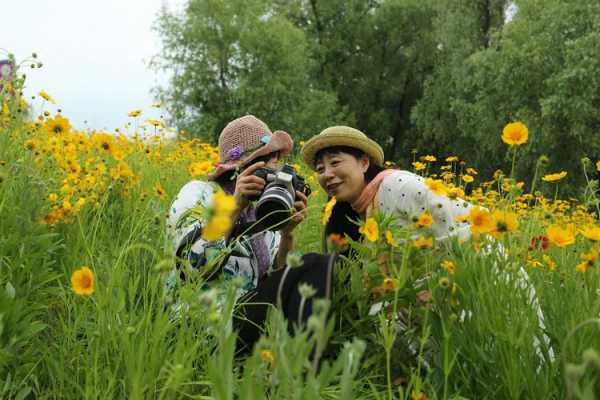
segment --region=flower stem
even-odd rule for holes
[[[512,180],[513,178],[514,180],[514,174],[516,158],[517,150],[517,146],[513,146],[514,148],[512,163],[510,176]]]

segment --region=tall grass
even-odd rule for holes
[[[530,238],[543,235],[548,224],[596,224],[589,213],[535,196],[520,201],[514,185],[503,192],[500,180],[497,196],[486,196],[493,186],[474,192],[470,200],[492,206],[501,201],[509,205],[529,204],[520,217],[520,229],[493,241],[450,243],[431,249],[416,249],[410,241],[392,249],[382,236],[376,243],[353,243],[357,257],[336,264],[333,300],[318,303],[308,325],[291,336],[280,313],[272,312],[265,333],[249,356],[235,356],[235,333],[231,325],[233,286],[223,307],[217,307],[213,296],[193,294],[188,309],[175,318],[163,293],[164,278],[171,267],[170,247],[165,236],[165,213],[177,190],[190,179],[188,164],[211,159],[211,149],[207,145],[181,140],[176,142],[127,140],[110,142],[110,152],[99,142],[79,146],[71,135],[90,135],[72,130],[58,134],[46,132],[49,117],[35,124],[18,113],[20,99],[4,91],[0,99],[3,106],[0,128],[0,398],[82,398],[311,399],[315,398],[414,399],[591,399],[599,395],[600,301],[598,265],[591,265],[586,272],[575,271],[582,255],[599,245],[579,235],[575,244],[564,248],[551,245],[548,250],[530,249]],[[319,251],[322,230],[320,212],[326,196],[317,189],[311,198],[309,218],[297,230],[297,251]],[[70,287],[71,272],[84,265],[91,266],[97,282],[92,296],[77,296]],[[67,196],[74,202],[84,195],[88,200],[84,205],[47,224],[42,221]],[[95,185],[63,194],[64,179],[75,187],[100,162],[108,166]],[[111,177],[108,171],[125,161],[135,176]],[[71,178],[64,159],[76,158],[82,168]],[[456,265],[453,274],[439,266],[446,259]],[[382,311],[371,316],[370,307],[380,301],[384,306]],[[392,229],[389,220],[379,218],[380,230]],[[393,287],[379,291],[386,276]],[[554,270],[543,258],[544,254],[556,263]],[[544,317],[544,330],[539,323],[538,306]],[[124,148],[125,157],[122,161],[115,148]],[[59,194],[59,200],[47,200],[51,193]],[[49,144],[53,137],[66,142]]]

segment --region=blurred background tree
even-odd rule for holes
[[[549,154],[552,171],[569,170],[572,187],[581,183],[580,157],[597,158],[600,153],[600,135],[595,134],[600,124],[600,2],[589,0],[190,0],[181,14],[164,9],[155,25],[163,40],[163,49],[152,64],[173,73],[169,86],[157,89],[177,126],[212,142],[228,120],[249,112],[263,118],[275,129],[287,129],[296,139],[308,138],[328,125],[340,123],[357,126],[383,145],[387,157],[407,167],[413,149],[438,155],[459,155],[486,175],[507,164],[507,148],[500,140],[501,129],[509,121],[522,120],[530,129],[530,142],[521,150],[520,177],[531,178],[537,158],[542,154]]]
[[[284,129],[296,134],[310,135],[325,123],[333,123],[342,114],[334,93],[321,90],[310,80],[314,62],[306,35],[283,16],[276,13],[273,6],[263,0],[190,0],[181,14],[163,9],[155,25],[163,40],[163,50],[153,61],[154,67],[172,72],[169,87],[157,89],[157,94],[165,103],[176,125],[192,134],[214,142],[227,121],[248,113],[254,114],[266,120],[273,129]]]

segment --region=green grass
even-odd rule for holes
[[[495,250],[476,252],[470,243],[453,243],[448,256],[445,248],[422,251],[406,246],[393,251],[390,272],[400,284],[385,297],[390,307],[376,316],[368,316],[369,306],[375,302],[370,289],[381,284],[378,257],[391,252],[383,240],[371,247],[357,244],[358,260],[337,264],[333,302],[319,305],[307,328],[290,338],[279,313],[273,313],[267,331],[252,354],[245,359],[234,357],[234,334],[229,323],[232,310],[228,307],[218,314],[212,300],[193,302],[182,318],[172,319],[163,299],[163,283],[171,258],[165,235],[164,216],[171,198],[189,178],[183,165],[152,161],[136,153],[128,159],[140,176],[140,184],[131,188],[128,198],[119,193],[118,183],[100,197],[97,206],[85,207],[71,220],[48,226],[39,222],[49,209],[47,195],[60,187],[60,176],[52,166],[36,167],[36,155],[23,146],[34,130],[25,121],[15,118],[4,121],[0,131],[0,281],[0,398],[253,399],[353,399],[417,398],[422,391],[429,399],[591,399],[599,395],[600,305],[598,266],[583,274],[575,271],[581,253],[595,245],[579,237],[576,245],[562,249],[553,247],[547,252],[558,264],[556,270],[530,267],[524,263],[530,237],[542,233],[542,221],[532,218],[522,221],[519,231],[502,243],[509,254],[504,258]],[[309,217],[297,230],[297,250],[301,252],[321,250],[321,211],[325,196],[317,190],[311,198]],[[89,297],[75,295],[70,287],[70,274],[82,265],[90,265],[97,277],[96,291]],[[521,286],[519,267],[525,266],[545,318],[546,332],[540,330],[534,304]],[[169,194],[164,200],[152,194],[140,201],[141,192],[150,193],[158,180]],[[444,258],[456,263],[456,274],[450,275],[438,266]],[[432,301],[424,303],[417,300],[418,290],[431,289]],[[544,339],[544,332],[556,357],[550,358]],[[395,317],[400,314],[406,328],[401,330]],[[534,342],[541,339],[541,355],[536,353]],[[274,361],[266,361],[263,351],[268,351]],[[530,251],[530,255],[540,259],[540,251]]]

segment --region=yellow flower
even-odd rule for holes
[[[462,178],[463,181],[467,183],[470,183],[474,181],[474,178],[470,175],[463,175]]]
[[[71,285],[72,289],[76,294],[81,295],[91,295],[94,291],[94,275],[91,269],[86,266],[84,266],[79,269],[73,272],[71,276]]]
[[[45,122],[44,126],[46,130],[50,133],[59,134],[67,132],[72,128],[68,119],[63,117],[59,114],[56,114],[54,118],[50,118]]]
[[[421,249],[431,248],[433,245],[433,238],[431,237],[424,237],[422,236],[417,239],[413,241],[413,245],[418,248]]]
[[[494,220],[495,225],[491,233],[494,237],[499,238],[503,233],[508,232],[512,232],[518,229],[518,223],[517,214],[511,212],[500,210],[495,210],[493,214]]]
[[[591,266],[589,262],[585,261],[583,262],[582,262],[576,266],[576,272],[585,273],[590,266]]]
[[[445,260],[441,262],[441,267],[449,273],[452,274],[456,273],[455,272],[455,264],[451,261],[449,260]]]
[[[373,242],[377,241],[379,237],[379,230],[378,225],[374,218],[370,217],[366,221],[364,225],[360,227],[359,232],[366,237],[368,241]]]
[[[547,255],[543,255],[542,258],[544,262],[548,267],[550,270],[554,270],[556,267],[556,263]]]
[[[419,227],[428,227],[432,225],[433,220],[431,215],[427,212],[423,212],[422,214],[418,216],[416,223]]]
[[[412,163],[412,164],[416,171],[422,170],[426,168],[426,164],[421,162],[416,161]]]
[[[422,160],[429,162],[435,162],[437,160],[435,156],[431,155],[427,155],[421,158],[424,159]]]
[[[582,254],[581,256],[582,262],[576,266],[576,272],[584,273],[588,270],[587,269],[593,266],[597,259],[600,251],[596,248],[591,250],[587,253]]]
[[[386,230],[385,235],[386,241],[389,245],[393,247],[397,247],[397,243],[394,238],[393,235],[393,234],[390,230]]]
[[[514,122],[506,125],[503,130],[502,137],[503,142],[510,145],[521,145],[527,142],[528,138],[528,129],[523,123],[519,122]]]
[[[128,113],[128,117],[132,117],[133,118],[137,117],[142,114],[143,111],[141,109],[137,109]]]
[[[219,214],[213,216],[209,222],[204,226],[202,233],[202,238],[209,241],[212,241],[220,239],[224,237],[225,233],[227,233],[231,227],[232,223],[230,216],[226,215],[217,215]]]
[[[163,188],[159,182],[156,182],[153,187],[154,190],[157,196],[158,194],[159,198],[164,199],[166,195],[166,191]]]
[[[528,255],[527,264],[534,268],[537,268],[542,266],[542,263],[535,259]]]
[[[106,152],[112,153],[114,147],[113,142],[113,136],[110,135],[106,133],[95,133],[92,137],[93,140],[96,145],[103,150],[108,151]]]
[[[487,211],[479,206],[474,206],[470,211],[468,215],[468,219],[470,223],[470,227],[473,234],[477,234],[488,233],[494,230],[495,226],[494,220],[491,214]]]
[[[151,107],[156,108],[160,108],[162,106],[162,102],[158,101],[156,102],[154,102],[151,106]]]
[[[411,393],[411,395],[410,400],[428,400],[428,399],[425,393],[421,392],[422,391],[413,390]]]
[[[46,91],[42,90],[37,94],[45,100],[51,103],[56,104],[55,100],[46,92]]]
[[[555,182],[560,180],[567,176],[567,172],[565,171],[561,171],[560,173],[548,174],[543,177],[542,180],[546,182]]]
[[[586,261],[592,264],[596,261],[599,252],[598,249],[593,249],[586,253],[580,255],[582,256],[580,256],[583,261]]]
[[[74,207],[76,211],[78,211],[87,203],[87,199],[84,197],[80,197],[75,203]]]
[[[600,227],[594,226],[588,226],[581,229],[580,232],[583,236],[590,240],[595,242],[599,242],[600,240]]]
[[[272,352],[269,350],[262,350],[260,354],[261,359],[265,362],[271,364],[273,363],[274,359]]]
[[[446,195],[447,191],[447,189],[442,180],[429,178],[426,178],[425,181],[426,184],[433,193],[437,195]]]
[[[218,191],[213,194],[212,200],[212,204],[214,205],[215,214],[220,215],[224,215],[229,216],[237,209],[237,204],[234,196],[229,195],[222,191]]]
[[[207,173],[212,169],[213,165],[210,161],[204,161],[202,162],[195,162],[191,163],[188,167],[188,171],[192,177],[208,174]]]
[[[125,153],[123,150],[116,148],[114,148],[112,152],[112,155],[115,160],[119,161],[123,161],[125,158]]]
[[[38,147],[38,143],[36,139],[28,139],[24,144],[26,149],[29,150],[33,151],[34,150]]]
[[[454,156],[449,156],[444,160],[447,162],[455,162],[459,160],[458,157]]]
[[[48,196],[48,201],[53,202],[55,202],[57,200],[58,196],[54,193],[50,193]]]
[[[547,228],[547,236],[550,242],[554,244],[559,247],[565,247],[571,245],[575,243],[575,234],[573,229],[566,228],[562,228],[557,225],[552,225]]]
[[[600,161],[597,161],[596,166],[597,171],[599,171],[600,173]]]
[[[334,195],[325,205],[322,217],[322,225],[326,225],[328,222],[331,216],[334,205],[335,206],[336,202],[336,198]]]
[[[479,173],[474,169],[469,167],[469,168],[466,169],[467,174],[472,175],[476,175]]]
[[[394,290],[397,286],[397,279],[387,277],[385,278],[384,278],[382,286],[385,290]]]
[[[155,127],[159,127],[163,126],[162,122],[158,120],[154,119],[146,119],[145,122],[149,123],[149,124],[154,126]]]
[[[448,189],[447,194],[447,196],[451,199],[455,199],[459,197],[463,197],[465,195],[464,191],[461,188],[455,187],[453,188]]]

